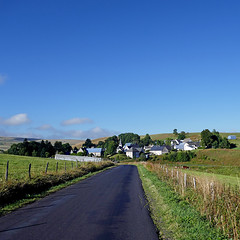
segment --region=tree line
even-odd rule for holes
[[[26,139],[24,139],[23,143],[14,144],[8,149],[7,153],[9,154],[25,156],[41,157],[46,158],[54,156],[56,153],[63,154],[69,154],[72,149],[72,148],[69,143],[62,144],[62,142],[58,141],[56,141],[53,146],[50,141],[40,141],[42,142],[30,141],[30,142]]]

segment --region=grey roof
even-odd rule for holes
[[[193,146],[200,147],[200,142],[188,142],[189,147],[190,146]]]
[[[125,152],[141,152],[144,150],[141,148],[133,147],[128,150]]]
[[[101,153],[102,152],[102,148],[87,148],[88,153]]]

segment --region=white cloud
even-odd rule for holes
[[[4,83],[7,78],[7,76],[0,74],[0,85]]]
[[[93,123],[93,120],[92,120],[88,118],[71,118],[73,119],[66,120],[61,123],[63,126],[74,125],[80,124]]]
[[[22,113],[21,114],[17,114],[13,116],[8,119],[6,119],[0,118],[0,124],[5,125],[11,126],[22,125],[30,122],[30,120],[27,115],[28,114]]]

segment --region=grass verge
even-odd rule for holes
[[[149,202],[150,209],[152,218],[156,226],[159,230],[160,235],[160,239],[192,240],[207,240],[216,240],[229,239],[224,236],[218,230],[211,226],[208,220],[204,217],[188,203],[178,194],[166,183],[161,181],[156,175],[148,170],[142,165],[138,164],[139,175],[142,180],[143,187]]]

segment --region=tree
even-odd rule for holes
[[[85,143],[82,145],[83,147],[88,148],[94,147],[96,146],[92,143],[91,139],[86,139]]]
[[[160,145],[161,146],[165,144],[164,140],[158,140],[154,142],[154,145]],[[170,143],[171,145],[171,142]]]
[[[171,146],[171,143],[172,139],[171,138],[167,138],[165,142],[166,145]]]
[[[147,135],[142,139],[141,138],[140,145],[141,146],[147,146],[153,143],[153,142],[149,134],[145,134]]]
[[[68,143],[66,143],[62,145],[63,150],[64,154],[69,154],[71,152],[72,148],[70,144]]]
[[[98,148],[103,148],[104,146],[104,141],[99,141],[97,145]]]
[[[176,137],[178,134],[177,129],[174,129],[173,132],[173,133]]]
[[[183,140],[186,138],[186,133],[183,131],[181,131],[178,135],[178,139]]]
[[[118,136],[121,141],[123,145],[127,143],[139,144],[140,140],[140,136],[138,134],[130,133],[123,133]]]
[[[202,131],[201,134],[201,143],[203,147],[207,148],[211,148],[212,146],[212,140],[211,136],[212,138],[212,133],[207,129],[206,129]]]

